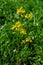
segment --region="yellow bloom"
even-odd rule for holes
[[[30,14],[26,14],[25,17],[25,18],[29,18],[32,19],[32,13],[30,11]]]
[[[28,42],[32,42],[32,39],[30,38],[26,38],[25,41]]]
[[[28,42],[31,40],[28,38],[26,38],[25,41]]]
[[[10,28],[13,30],[19,28],[21,26],[21,22],[19,21],[15,23],[16,24],[12,26],[14,27]]]
[[[29,14],[27,14],[26,13],[25,18],[29,18]]]
[[[23,35],[27,34],[25,29],[21,28],[20,31]]]
[[[29,16],[30,19],[32,19],[32,13],[30,13]]]
[[[21,44],[22,42],[22,44],[28,42],[32,42],[32,39],[31,38],[27,38],[23,40],[22,40]]]
[[[22,14],[26,12],[25,11],[22,7],[18,9],[17,10],[17,14],[22,15]]]

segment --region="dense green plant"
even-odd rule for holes
[[[43,1],[41,0],[0,0],[0,65],[43,65]],[[16,24],[16,20],[17,22],[19,20],[21,22],[22,26],[26,31],[27,34],[23,35],[24,34],[20,33],[20,30],[16,30],[16,29],[13,30],[11,29],[14,24]],[[26,13],[23,14],[22,16],[21,16],[17,14],[16,15],[17,9],[21,8],[19,7],[23,7],[24,10],[25,8]],[[32,19],[25,19],[25,17],[24,17],[27,12],[28,14],[29,13],[32,12],[33,16],[32,14]],[[23,39],[24,41],[27,37],[31,38],[31,43],[30,41],[28,42],[24,42]]]

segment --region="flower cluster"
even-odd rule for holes
[[[24,8],[23,10],[22,6],[21,8],[17,9],[17,14],[20,15],[21,15],[26,12]],[[32,13],[31,11],[28,15],[28,12],[25,16],[25,18],[29,18],[32,19]]]
[[[18,20],[12,27],[11,29],[14,30],[20,31],[20,34],[24,34],[23,35],[27,34],[26,30],[23,26],[23,22],[22,24],[21,21]],[[17,10],[16,14],[21,15],[24,13],[26,13],[25,9],[23,9],[22,7],[18,9]],[[25,14],[24,17],[25,19],[28,18],[32,19],[33,15],[32,17],[32,12],[28,13],[30,14]],[[28,42],[32,42],[32,39],[28,37],[29,38],[27,38],[24,40],[22,40],[22,43]],[[15,33],[14,31],[13,34]]]
[[[32,13],[30,11],[30,13],[25,15],[25,18],[29,18],[32,19]]]
[[[18,21],[14,24],[16,25],[13,25],[11,29],[14,30],[15,29],[20,31],[20,33],[24,34],[22,35],[26,34],[26,30],[22,27],[22,25],[20,21]]]
[[[30,37],[27,37],[24,41],[23,39],[21,43],[23,43],[30,42],[31,44],[32,40]]]

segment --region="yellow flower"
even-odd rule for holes
[[[23,35],[27,34],[25,29],[21,28],[20,31]]]
[[[29,14],[27,14],[26,13],[25,18],[29,18]]]
[[[25,11],[22,7],[18,9],[17,10],[17,14],[22,15],[22,14],[26,12]]]
[[[32,13],[30,13],[29,16],[30,19],[32,19]]]
[[[21,41],[23,42],[21,42],[22,44],[28,42],[32,42],[32,39],[28,37],[29,38],[27,38]]]
[[[25,17],[25,18],[29,18],[32,19],[32,13],[30,11],[30,14],[26,14]]]
[[[28,42],[31,40],[28,38],[26,38],[25,41]]]
[[[32,39],[30,38],[26,38],[25,41],[28,42],[32,42]]]
[[[13,30],[19,28],[21,26],[21,22],[19,21],[15,23],[16,24],[12,26],[14,27],[10,28]]]

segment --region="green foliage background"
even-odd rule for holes
[[[0,65],[43,65],[43,0],[0,0]],[[28,22],[24,25],[24,27],[27,31],[27,35],[23,35],[18,32],[20,31],[14,31],[17,33],[13,34],[12,33],[11,28],[13,24],[17,21],[19,20],[23,22],[22,23],[26,22],[24,21]],[[28,12],[32,11],[33,15],[33,19],[31,21],[28,19],[29,20],[25,20],[22,18],[18,19],[20,18],[16,15],[16,10],[22,6],[26,11],[27,12]],[[32,43],[28,42],[30,43],[21,44],[21,41],[27,37],[27,36],[31,37],[33,42]],[[16,49],[16,52],[13,52],[14,49]]]

